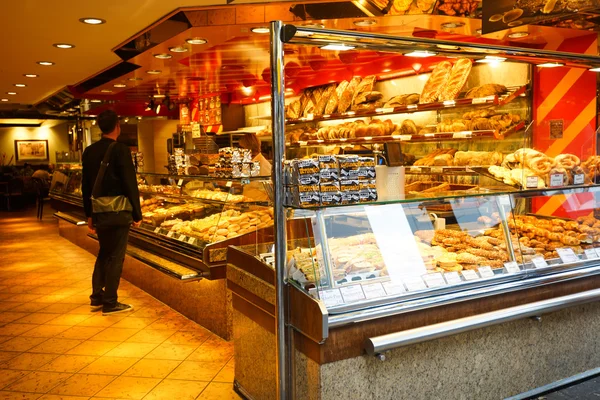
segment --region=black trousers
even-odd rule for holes
[[[115,306],[118,298],[117,293],[120,281],[127,244],[130,225],[120,226],[97,226],[96,230],[100,246],[99,254],[96,261],[92,278],[92,294],[90,297],[92,305],[103,305],[108,308]]]

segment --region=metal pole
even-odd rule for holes
[[[286,355],[286,319],[285,276],[287,246],[286,233],[286,221],[284,205],[283,164],[285,145],[284,73],[283,44],[280,37],[282,26],[282,21],[273,21],[270,25],[270,46],[271,90],[271,104],[273,147],[273,163],[274,211],[275,247],[276,291],[276,331],[277,353],[277,391],[279,400],[291,398],[291,394],[288,390],[288,361]]]

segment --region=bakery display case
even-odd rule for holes
[[[53,207],[59,211],[67,211],[76,213],[79,216],[84,216],[81,188],[81,165],[77,164],[67,164],[65,165],[58,165],[52,176],[52,180],[50,184],[50,188],[49,195],[52,201]]]

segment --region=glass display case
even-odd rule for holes
[[[50,186],[50,190],[49,194],[52,199],[66,203],[70,205],[80,207],[83,213],[83,205],[81,189],[81,181],[82,177],[81,172],[81,165],[77,164],[64,164],[62,165],[58,165],[52,176],[52,180]]]

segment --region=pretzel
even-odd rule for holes
[[[551,159],[545,156],[540,156],[529,160],[528,164],[529,164],[530,169],[534,172],[539,175],[545,175],[549,173],[552,168],[552,164]]]
[[[554,159],[554,165],[559,165],[566,169],[572,169],[576,166],[579,166],[581,163],[580,158],[572,154],[562,154],[557,156]]]

